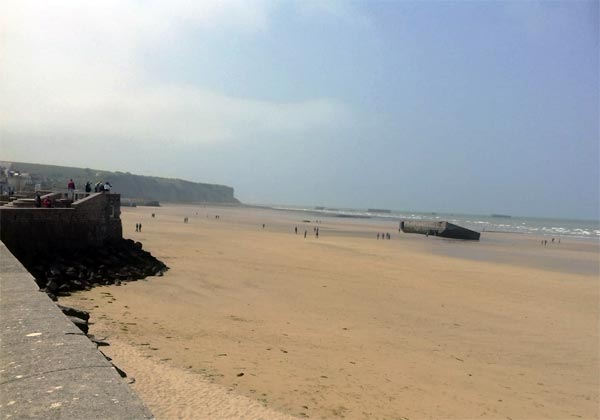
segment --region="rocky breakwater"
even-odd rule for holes
[[[142,244],[129,239],[122,239],[108,243],[102,247],[90,247],[68,252],[55,252],[49,251],[32,255],[23,255],[17,257],[34,277],[38,286],[49,295],[55,301],[57,296],[67,296],[74,291],[87,290],[100,285],[120,285],[124,282],[139,280],[151,276],[162,276],[168,267],[142,248]]]

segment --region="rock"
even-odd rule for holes
[[[46,284],[46,289],[51,292],[54,292],[58,289],[59,285],[56,279],[54,278],[49,278]]]
[[[71,285],[74,289],[79,290],[83,289],[83,285],[80,281],[76,280],[74,280],[70,282]]]
[[[109,346],[110,344],[106,341],[99,339],[97,339],[94,335],[90,334],[88,334],[88,338],[94,343],[98,346]],[[108,359],[109,361],[112,359]],[[106,355],[105,356],[106,358]]]
[[[88,312],[74,308],[57,304],[57,305],[65,315],[78,318],[87,322],[89,320],[90,316]]]
[[[127,376],[126,372],[125,372],[118,367],[113,363],[111,361],[111,363],[113,366],[117,371],[122,378],[126,378]]]
[[[87,334],[89,329],[88,324],[87,322],[83,320],[76,317],[70,316],[68,316],[69,320],[71,320],[83,333]]]

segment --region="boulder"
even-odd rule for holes
[[[72,316],[68,316],[69,320],[71,320],[82,332],[86,334],[88,333],[89,327],[87,321],[85,321],[79,318]]]
[[[87,311],[79,310],[75,308],[70,307],[58,304],[57,305],[65,315],[72,317],[75,317],[87,322],[89,320],[90,316],[88,312]]]

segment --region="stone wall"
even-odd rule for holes
[[[0,207],[0,239],[15,253],[26,252],[30,254],[37,252],[72,250],[78,249],[82,247],[101,246],[108,242],[122,238],[122,226],[120,218],[120,194],[97,193],[89,196],[72,204],[70,208],[13,208],[5,206]]]
[[[0,241],[0,419],[25,419],[97,420],[112,419],[153,419],[152,414],[140,399],[120,376],[110,362],[101,354],[96,345],[78,329],[44,293],[39,293],[33,278]]]

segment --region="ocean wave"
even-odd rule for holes
[[[449,214],[426,212],[421,213],[417,212],[393,211],[382,213],[360,209],[326,208],[283,206],[271,206],[275,209],[288,210],[321,214],[325,217],[333,217],[340,215],[351,217],[368,217],[374,220],[389,221],[397,222],[403,220],[433,220],[437,221],[444,220],[478,231],[491,231],[535,234],[544,236],[575,237],[581,238],[600,237],[600,230],[596,221],[583,221],[556,219],[544,219],[517,217],[514,216],[510,219],[504,219],[499,224],[497,219],[490,216],[482,216]]]

